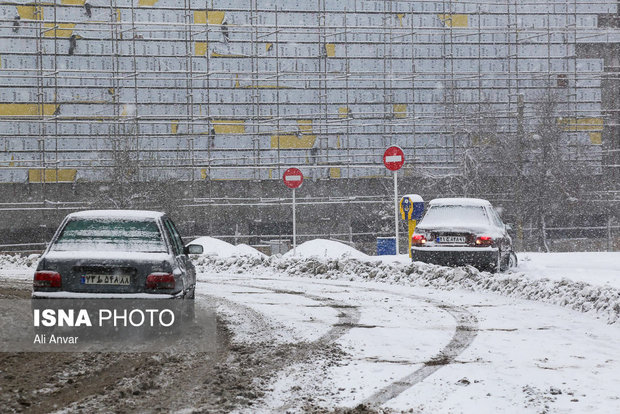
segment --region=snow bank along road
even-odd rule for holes
[[[620,413],[620,325],[615,317],[615,295],[604,301],[594,295],[605,296],[599,288],[563,282],[558,286],[538,281],[514,280],[512,275],[479,274],[471,270],[421,266],[410,267],[366,264],[353,260],[276,260],[231,258],[198,260],[197,300],[216,306],[220,319],[219,349],[213,354],[198,354],[185,361],[162,355],[90,354],[0,355],[0,404],[14,411],[92,410],[214,412],[321,412],[351,408],[356,412],[392,412],[538,413],[543,412]],[[24,295],[31,266],[27,261],[0,269],[5,296]],[[585,299],[555,301],[555,296],[584,291]],[[543,296],[531,292],[544,288],[550,291]],[[522,297],[552,301],[526,300]],[[19,280],[5,280],[12,275]]]

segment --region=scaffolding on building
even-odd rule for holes
[[[270,0],[234,1],[111,0],[104,2],[35,0],[0,4],[0,137],[0,182],[48,183],[110,180],[122,151],[138,167],[139,180],[278,180],[286,166],[299,165],[312,178],[345,179],[387,176],[380,156],[387,145],[400,145],[409,157],[404,176],[457,176],[463,173],[463,153],[477,143],[489,111],[500,134],[530,134],[529,120],[536,117],[536,101],[549,87],[559,95],[560,124],[574,144],[586,144],[586,152],[568,152],[575,162],[591,165],[594,174],[620,174],[619,99],[604,102],[605,89],[619,91],[618,56],[606,56],[604,50],[619,50],[618,3],[614,0],[559,0],[542,2],[511,0],[336,1],[332,0],[274,2]],[[579,55],[580,45],[594,45],[604,52],[591,56]],[[613,24],[600,25],[608,15]]]

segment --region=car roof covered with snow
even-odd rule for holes
[[[145,219],[156,219],[165,215],[165,213],[161,212],[142,210],[87,210],[69,214],[66,218],[101,218],[124,219],[144,220]]]
[[[475,198],[438,198],[430,201],[429,206],[447,206],[451,205],[464,206],[489,206],[492,204],[487,200]]]

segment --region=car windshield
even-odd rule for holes
[[[444,227],[476,225],[488,225],[489,221],[486,213],[484,207],[478,206],[450,205],[435,205],[430,208],[424,217],[422,224],[426,227]]]
[[[75,219],[68,222],[57,240],[51,248],[56,251],[66,251],[81,250],[148,252],[166,252],[166,246],[156,222],[151,220],[85,219]]]

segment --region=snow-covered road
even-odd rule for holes
[[[283,366],[263,401],[263,411],[318,408],[354,407],[361,403],[401,410],[437,412],[620,412],[620,329],[578,312],[556,306],[486,294],[459,291],[443,291],[370,282],[349,282],[246,274],[232,273],[199,274],[198,294],[219,297],[260,314],[265,322],[254,329],[252,322],[229,306],[225,312],[238,342],[246,343],[272,341],[326,345],[334,343],[344,352],[335,363],[332,354],[310,353]]]
[[[178,409],[210,411],[215,408],[245,412],[320,412],[341,408],[358,408],[350,412],[374,412],[408,411],[430,413],[616,413],[620,412],[620,293],[618,289],[620,253],[525,254],[518,269],[502,274],[489,274],[466,268],[449,268],[407,263],[407,258],[262,257],[203,257],[195,260],[198,271],[197,302],[216,306],[225,335],[216,366],[197,358],[182,370],[174,360],[153,374],[188,388],[178,399],[157,398],[159,391],[142,392],[140,399],[130,392],[118,401],[116,394],[74,396],[66,405],[69,413],[86,400],[90,406]],[[37,257],[0,256],[0,285],[9,288],[8,293],[29,290]],[[109,386],[124,390],[140,379],[127,370],[120,381],[111,377]],[[37,393],[40,386],[35,381],[27,400],[38,407],[46,406]]]

